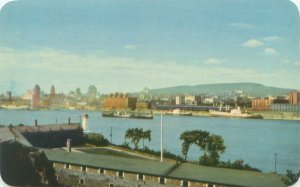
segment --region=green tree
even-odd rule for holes
[[[209,136],[209,132],[200,130],[195,130],[191,131],[186,131],[181,134],[180,139],[181,140],[183,141],[182,146],[182,153],[184,156],[185,160],[187,159],[187,155],[190,148],[193,144],[197,145],[201,150],[205,152],[207,145],[207,141]]]
[[[144,149],[144,141],[145,139],[149,141],[150,143],[151,139],[151,130],[150,129],[146,131],[144,131],[142,132],[143,146],[143,151]]]
[[[293,171],[291,170],[287,170],[287,173],[285,177],[281,179],[283,180],[282,181],[287,185],[290,186],[296,183],[298,180],[300,176],[300,171],[297,172],[299,173],[293,173]]]
[[[141,138],[142,140],[143,132],[142,128],[132,128],[127,130],[125,135],[125,139],[131,139],[131,143],[133,143],[136,150],[137,148],[138,150],[138,145],[140,141]]]
[[[184,156],[184,160],[187,160],[187,155],[190,148],[193,143],[194,145],[195,137],[193,137],[193,133],[190,131],[186,131],[182,133],[180,137],[180,140],[183,141],[182,144],[182,153]]]
[[[225,152],[226,147],[224,145],[224,141],[222,137],[221,136],[212,134],[212,135],[209,136],[207,140],[207,151],[209,152],[211,160],[212,160],[212,163],[215,167],[219,162],[220,154]]]

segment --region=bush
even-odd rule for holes
[[[91,133],[89,134],[84,134],[84,143],[88,144],[92,144],[96,146],[106,146],[110,144],[109,142],[102,134],[98,133]]]
[[[235,161],[231,163],[229,159],[227,162],[220,162],[218,166],[218,167],[227,168],[235,169],[244,170],[256,171],[260,172],[262,171],[256,168],[254,168],[247,164],[245,164],[243,160],[240,159]]]

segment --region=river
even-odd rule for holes
[[[180,134],[187,130],[205,130],[223,137],[226,148],[220,159],[224,161],[242,159],[252,167],[258,168],[264,172],[273,172],[275,168],[275,153],[277,153],[277,172],[284,173],[289,169],[296,171],[300,170],[300,121],[274,120],[226,118],[216,117],[170,116],[163,116],[163,141],[164,149],[176,154],[181,154],[181,142],[179,139]],[[34,120],[37,119],[39,124],[44,124],[67,123],[69,116],[72,122],[79,122],[80,116],[84,113],[88,113],[90,117],[89,122],[89,130],[101,133],[110,141],[110,132],[112,127],[112,142],[115,144],[123,144],[125,133],[127,129],[137,127],[145,129],[143,130],[151,129],[152,133],[152,138],[151,142],[144,142],[150,149],[160,150],[160,115],[155,115],[153,120],[109,118],[102,117],[100,112],[93,111],[59,110],[52,111],[0,110],[0,124],[5,125],[11,124],[16,125],[21,124],[30,125],[34,124]],[[188,159],[197,160],[201,153],[196,146],[192,146],[188,155]]]

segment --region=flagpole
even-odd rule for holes
[[[160,160],[162,163],[163,159],[163,131],[162,118],[162,112],[161,115],[161,148],[160,146],[161,150],[161,158]]]

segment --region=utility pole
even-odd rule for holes
[[[162,112],[161,115],[161,143],[160,147],[161,151],[160,149],[161,153],[161,159],[160,160],[162,164],[163,160],[163,130],[162,117]]]
[[[112,131],[112,125],[111,128],[110,134],[111,142],[110,140],[111,143],[112,145],[112,134],[113,136]]]
[[[275,153],[275,173],[277,173],[277,166],[276,168],[277,162],[277,157],[278,153]]]

